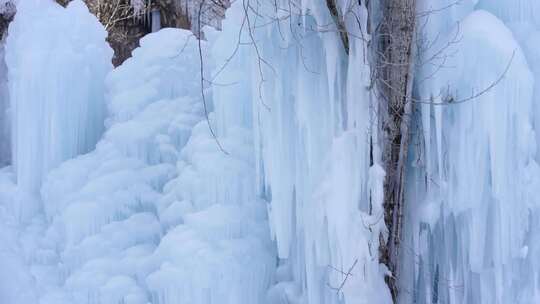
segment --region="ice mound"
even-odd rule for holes
[[[58,285],[42,295],[43,302],[72,301],[78,303],[177,303],[186,301],[190,303],[240,303],[242,298],[251,303],[263,303],[275,263],[266,220],[266,207],[255,195],[252,144],[249,132],[240,130],[221,140],[231,154],[223,153],[210,133],[203,109],[198,42],[190,32],[174,29],[165,29],[142,38],[141,45],[126,62],[107,76],[107,109],[106,130],[94,151],[65,162],[49,174],[41,190],[46,218],[50,223],[46,236],[46,247],[56,252]],[[211,72],[212,62],[207,52],[207,43],[202,42],[205,70]],[[206,101],[211,110],[212,93],[205,87]]]
[[[46,235],[51,246],[56,247],[63,277],[60,281],[62,296],[80,303],[116,303],[122,300],[128,303],[146,303],[147,297],[143,274],[139,273],[139,264],[152,253],[162,235],[162,227],[159,221],[156,202],[161,198],[164,184],[177,174],[175,166],[180,151],[191,134],[191,128],[203,118],[200,97],[200,89],[189,75],[196,78],[198,73],[185,63],[198,53],[195,41],[188,32],[169,29],[147,37],[141,43],[142,47],[122,66],[112,72],[107,79],[107,106],[109,114],[106,120],[107,128],[95,151],[66,162],[49,174],[41,190],[46,217],[51,223]],[[147,92],[144,102],[137,96],[126,94],[134,90]],[[59,296],[51,293],[43,297],[54,299]]]
[[[178,164],[179,176],[165,186],[165,195],[160,202],[159,214],[168,224],[168,230],[149,262],[154,267],[159,267],[146,279],[155,303],[179,303],[185,301],[192,303],[265,303],[267,289],[271,282],[275,261],[274,252],[267,223],[265,203],[255,196],[253,156],[247,157],[245,152],[252,149],[250,142],[244,140],[243,134],[231,134],[230,138],[221,137],[223,146],[230,154],[225,154],[218,148],[205,122],[201,122],[194,128],[192,136],[182,154],[182,159]],[[177,218],[170,219],[173,213]],[[170,209],[180,211],[175,213]]]

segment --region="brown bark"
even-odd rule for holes
[[[381,120],[384,139],[383,152],[383,160],[387,174],[384,184],[384,208],[385,212],[384,219],[389,233],[388,238],[382,237],[380,241],[380,259],[388,268],[392,275],[385,278],[395,303],[398,293],[397,280],[399,276],[399,268],[400,246],[404,200],[405,171],[409,138],[409,130],[412,108],[412,90],[414,62],[415,8],[415,0],[384,0],[382,8],[382,17],[376,34],[378,45],[376,49],[376,82],[378,90],[379,104],[379,113]]]
[[[326,0],[326,2],[327,6],[337,28],[337,30],[340,36],[346,54],[349,54],[349,40],[348,33],[346,28],[344,19],[337,7],[335,0]]]

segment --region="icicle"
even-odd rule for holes
[[[151,15],[151,19],[152,23],[151,24],[151,28],[152,32],[156,32],[160,30],[161,28],[161,15],[159,10],[157,9],[153,9]]]
[[[536,262],[531,262],[528,246],[539,237],[534,226],[540,205],[538,199],[525,193],[535,192],[540,181],[540,168],[535,160],[536,146],[533,122],[535,118],[533,92],[538,85],[533,75],[534,69],[525,58],[530,56],[519,42],[527,40],[531,27],[539,29],[528,13],[536,10],[536,1],[520,1],[510,4],[504,1],[481,1],[477,6],[491,11],[476,10],[464,16],[463,12],[438,19],[430,18],[435,25],[424,28],[428,37],[435,37],[431,31],[456,21],[460,24],[437,41],[432,48],[444,50],[441,56],[447,59],[434,76],[422,83],[423,89],[420,97],[425,101],[432,96],[444,95],[433,99],[434,103],[449,103],[445,105],[422,106],[422,121],[426,143],[423,152],[437,164],[438,178],[428,182],[428,188],[410,187],[409,200],[409,215],[413,222],[410,236],[412,252],[409,258],[421,264],[405,276],[418,278],[414,284],[409,285],[422,300],[429,302],[436,296],[440,303],[533,303],[539,287],[531,284],[540,271]],[[417,184],[423,184],[425,176],[430,174],[429,168],[412,168]],[[426,130],[431,127],[430,111],[434,114],[436,151],[430,148],[431,133]],[[420,72],[430,75],[430,68],[426,67]],[[453,41],[456,31],[460,32],[460,39]],[[423,54],[429,59],[431,50]],[[478,96],[474,94],[491,87]]]
[[[37,192],[45,174],[65,160],[86,152],[92,149],[102,133],[105,110],[103,80],[112,67],[110,63],[112,51],[105,41],[106,33],[95,18],[81,1],[74,1],[65,9],[59,6],[34,0],[20,2],[16,20],[10,25],[6,53],[6,60],[9,71],[9,90],[11,107],[13,164],[17,173],[17,181],[19,185],[31,191]],[[79,35],[81,31],[85,32],[84,38]],[[49,22],[52,18],[57,22]]]

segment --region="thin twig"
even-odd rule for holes
[[[198,35],[199,33],[198,42],[198,47],[200,63],[200,86],[201,94],[203,105],[205,116],[209,130],[216,143],[219,148],[224,154],[229,155],[229,153],[224,149],[216,135],[211,124],[208,111],[205,93],[204,92],[204,75],[203,58],[201,40],[202,39],[201,32],[201,15],[200,13],[204,4],[205,0],[202,0],[200,6],[198,18]]]

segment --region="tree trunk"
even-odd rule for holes
[[[375,49],[376,55],[375,78],[379,102],[379,112],[383,137],[383,160],[387,174],[384,185],[384,207],[385,213],[384,218],[389,234],[387,238],[381,238],[380,251],[380,261],[387,266],[392,274],[385,278],[395,303],[398,292],[397,281],[399,274],[398,264],[400,255],[400,246],[404,197],[405,171],[409,139],[409,131],[412,109],[412,88],[414,69],[415,45],[414,41],[415,31],[415,0],[383,0],[382,5],[382,16],[375,35],[378,44]]]

